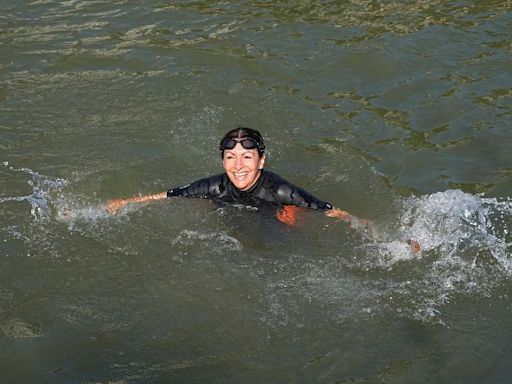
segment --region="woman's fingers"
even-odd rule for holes
[[[374,226],[372,221],[365,219],[361,219],[351,215],[346,211],[335,208],[332,209],[325,212],[328,217],[337,218],[341,219],[349,224],[350,228],[362,230],[374,238],[375,232]],[[419,242],[411,239],[407,241],[410,248],[411,252],[415,254],[421,252],[422,248]]]
[[[329,217],[337,218],[341,219],[345,221],[350,221],[350,219],[351,215],[346,211],[345,211],[335,208],[332,209],[325,212],[325,214]]]
[[[116,214],[126,203],[124,199],[118,199],[112,201],[106,206],[106,210],[111,214]]]
[[[352,215],[346,211],[334,208],[325,212],[328,217],[336,218],[340,219],[348,223],[351,228],[361,228],[370,231],[373,229],[373,223],[366,219],[361,219],[356,217]]]

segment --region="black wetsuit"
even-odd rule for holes
[[[332,205],[319,199],[302,189],[290,183],[278,175],[270,171],[262,170],[261,174],[257,182],[248,191],[242,191],[236,188],[234,184],[230,181],[226,173],[221,174],[198,180],[192,183],[182,187],[170,189],[167,193],[168,198],[177,196],[186,197],[213,198],[232,203],[239,203],[251,205],[258,205],[264,201],[280,205],[292,205],[319,210],[328,210],[332,209]]]

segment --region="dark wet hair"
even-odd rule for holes
[[[259,144],[258,149],[258,153],[261,158],[265,151],[265,147],[263,138],[260,132],[254,129],[246,127],[238,127],[231,130],[224,135],[220,142],[221,144],[225,139],[234,138],[238,139],[247,138],[251,138],[255,140]],[[224,154],[224,150],[221,149],[221,158]]]

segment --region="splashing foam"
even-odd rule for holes
[[[130,220],[126,213],[133,211],[134,209],[131,205],[120,210],[118,214],[114,216],[108,213],[104,205],[95,204],[92,205],[78,200],[74,197],[65,193],[61,193],[54,201],[56,209],[56,218],[61,222],[66,223],[70,231],[78,229],[79,225],[85,224],[84,225],[95,228],[103,222],[114,219],[117,221],[121,220],[128,221]]]
[[[32,222],[17,226],[9,225],[4,228],[11,237],[22,240],[26,247],[28,256],[37,255],[46,255],[52,258],[62,258],[61,253],[56,245],[59,239],[65,236],[54,223],[66,223],[69,231],[86,229],[95,229],[103,221],[111,218],[103,205],[92,205],[82,201],[63,190],[71,183],[67,180],[43,175],[28,168],[16,168],[5,161],[0,163],[12,173],[22,173],[28,176],[27,184],[31,187],[32,193],[26,196],[0,197],[0,204],[16,201],[29,203]],[[126,214],[116,216],[115,220],[129,220]]]
[[[447,258],[457,257],[466,260],[468,255],[474,255],[471,265],[475,265],[477,254],[487,250],[508,274],[512,273],[512,264],[507,249],[511,246],[507,242],[507,225],[512,217],[512,205],[510,201],[499,202],[497,199],[471,195],[458,190],[451,190],[419,198],[410,199],[405,206],[405,213],[402,217],[400,231],[403,237],[417,240],[425,251],[437,249]]]
[[[402,212],[394,228],[382,232],[374,243],[368,245],[371,251],[367,260],[363,260],[361,265],[369,269],[387,269],[388,289],[384,294],[404,315],[422,319],[437,317],[441,314],[440,306],[448,302],[455,294],[488,296],[501,284],[510,280],[512,273],[510,226],[512,222],[512,203],[509,198],[504,201],[467,194],[457,189],[424,196],[407,198],[403,203]],[[421,244],[422,251],[416,254],[411,252],[406,241],[412,238]]]
[[[0,203],[12,201],[27,201],[31,207],[31,213],[36,223],[45,224],[50,223],[53,216],[59,221],[68,223],[69,229],[73,229],[78,221],[93,222],[110,217],[105,207],[92,205],[81,202],[75,197],[65,193],[63,189],[70,184],[68,180],[46,176],[39,173],[28,168],[18,168],[10,166],[8,162],[2,162],[1,164],[13,172],[24,173],[29,176],[28,184],[32,189],[32,193],[26,196],[0,197]]]
[[[31,213],[36,222],[44,223],[49,221],[51,217],[50,208],[48,202],[48,195],[53,191],[58,192],[69,183],[65,180],[60,178],[53,178],[42,175],[28,168],[17,168],[10,166],[8,162],[2,162],[2,165],[6,167],[13,172],[20,172],[28,174],[30,178],[27,183],[32,187],[32,194],[26,196],[6,197],[0,197],[0,203],[11,201],[27,201],[31,206]]]
[[[396,227],[375,234],[376,242],[369,246],[377,248],[378,266],[383,267],[390,267],[401,261],[421,258],[423,254],[435,251],[441,254],[446,258],[459,258],[467,261],[468,257],[483,251],[488,251],[507,273],[512,273],[512,263],[509,250],[511,246],[508,227],[512,218],[512,203],[509,199],[502,201],[492,198],[471,195],[458,190],[451,190],[419,197],[412,197],[402,202],[402,209],[398,223],[392,224]],[[421,246],[422,252],[417,254],[413,253],[407,243],[408,240],[416,240]],[[474,257],[471,262],[477,262]]]

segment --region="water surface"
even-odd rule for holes
[[[260,382],[337,383],[508,383],[512,351],[511,160],[512,75],[510,68],[511,1],[424,1],[407,4],[367,1],[218,1],[46,1],[2,2],[0,16],[0,353],[3,380],[20,383]],[[105,203],[114,198],[159,192],[222,171],[216,144],[225,131],[241,124],[261,130],[267,140],[268,168],[335,205],[374,222],[374,237],[313,212],[305,212],[296,228],[281,226],[270,210],[239,206],[218,206],[204,200],[173,200],[128,207],[115,217],[105,212]],[[411,253],[405,240],[419,239],[423,252]]]

